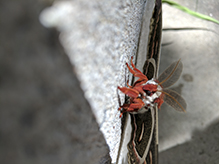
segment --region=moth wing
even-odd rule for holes
[[[176,110],[178,111],[182,111],[185,112],[187,107],[186,101],[176,92],[172,90],[168,89],[164,89],[162,92],[164,93],[164,99],[163,97],[164,102],[168,104],[168,105],[172,107]]]
[[[182,72],[183,66],[182,62],[179,60],[173,63],[167,68],[166,69],[158,78],[158,80],[161,84],[163,88],[167,88],[174,84],[179,78]]]

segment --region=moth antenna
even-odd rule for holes
[[[173,70],[166,79],[165,79],[161,82],[158,84],[161,85],[162,84],[170,78],[173,74],[178,66],[181,59],[179,59],[176,65]]]

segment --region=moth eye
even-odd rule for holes
[[[144,90],[147,95],[150,96],[153,94],[152,92],[148,90]]]

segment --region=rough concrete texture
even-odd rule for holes
[[[61,31],[61,42],[67,53],[72,63],[75,67],[76,74],[80,81],[86,97],[90,104],[95,115],[100,128],[104,135],[107,143],[110,149],[110,154],[113,162],[117,161],[116,160],[121,133],[120,125],[121,121],[119,117],[118,106],[117,85],[124,86],[127,73],[125,63],[130,61],[130,57],[136,53],[136,50],[141,26],[143,11],[145,4],[145,0],[127,1],[129,0],[119,1],[115,0],[111,1],[105,0],[106,1],[98,0],[93,1],[83,0],[79,0],[57,1],[50,7],[44,10],[41,15],[40,19],[44,26],[51,27],[55,27]],[[125,95],[121,93],[121,100],[123,101]]]
[[[162,47],[162,51],[160,67],[160,73],[171,63],[181,58],[184,68],[181,79],[172,87],[184,97],[187,102],[187,113],[182,113],[176,112],[167,105],[163,105],[159,113],[159,130],[160,140],[159,144],[160,150],[159,160],[161,164],[183,164],[187,163],[196,164],[219,164],[219,158],[219,96],[219,72],[218,74],[219,66],[219,32],[219,25],[198,19],[171,7],[167,5],[163,5],[163,28],[203,27],[214,31],[217,33],[203,30],[199,30],[163,31],[163,39],[162,43],[167,45]],[[187,0],[174,0],[177,2],[191,9],[213,17],[219,20],[219,1],[212,0],[206,1],[195,0],[191,1]]]
[[[110,163],[109,153],[109,149],[99,128],[90,106],[85,98],[79,82],[75,74],[75,69],[71,64],[60,43],[58,38],[59,34],[54,29],[47,29],[40,24],[39,19],[40,12],[46,7],[46,1],[25,0],[15,1],[6,1],[1,1],[0,10],[0,29],[1,33],[0,38],[0,164],[46,164],[51,163],[55,164]]]

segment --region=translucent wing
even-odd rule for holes
[[[179,60],[173,63],[158,77],[158,81],[161,82],[158,84],[162,85],[163,88],[165,88],[169,87],[175,83],[179,78],[181,74],[183,67],[183,65],[181,61]]]
[[[165,103],[166,103],[172,107],[176,110],[179,111],[183,111],[185,112],[187,105],[185,101],[179,94],[172,90],[168,89],[165,89],[161,92],[163,92],[165,96],[164,97],[163,99]]]

